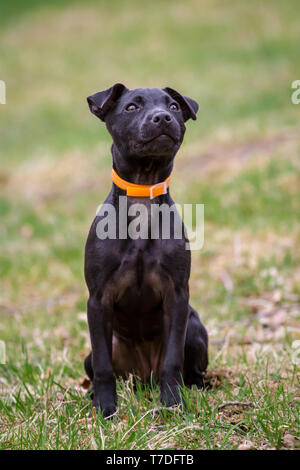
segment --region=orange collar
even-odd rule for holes
[[[167,189],[169,186],[170,176],[162,182],[152,185],[141,185],[132,183],[120,178],[114,169],[112,169],[112,181],[120,188],[126,191],[127,196],[144,197],[149,197],[152,199],[160,195],[167,193]]]

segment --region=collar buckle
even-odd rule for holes
[[[164,181],[151,186],[150,189],[150,199],[153,199],[159,195],[166,194],[167,192],[167,185],[166,181]],[[160,187],[158,186],[162,186],[162,192],[160,194],[154,195],[153,196],[153,192],[154,188]]]

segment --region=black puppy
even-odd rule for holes
[[[137,203],[143,204],[148,209],[154,204],[167,204],[170,208],[174,203],[168,191],[168,178],[172,172],[174,158],[183,140],[185,129],[184,122],[190,118],[195,119],[198,106],[196,102],[170,88],[128,90],[123,84],[117,84],[109,89],[92,95],[87,99],[91,112],[104,121],[113,139],[112,151],[113,161],[113,186],[105,202],[112,205],[116,212],[116,236],[103,239],[97,232],[98,223],[103,220],[104,214],[98,215],[92,224],[86,244],[85,261],[85,278],[89,290],[88,317],[92,351],[85,360],[85,369],[93,384],[93,405],[107,417],[116,412],[116,376],[127,376],[131,372],[147,383],[152,375],[161,381],[161,402],[167,406],[179,404],[182,379],[187,386],[203,386],[203,375],[208,363],[207,347],[208,343],[207,333],[196,312],[189,304],[190,251],[186,249],[187,240],[184,233],[179,240],[173,235],[174,218],[171,219],[171,237],[165,240],[160,227],[158,237],[151,238],[151,219],[146,231],[149,236],[133,239],[127,234],[120,236],[119,227],[124,218],[126,230],[132,218],[120,208],[120,196],[125,196],[128,208]]]

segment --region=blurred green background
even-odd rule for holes
[[[1,78],[7,82],[7,106],[1,108],[1,152],[19,161],[27,158],[40,157],[42,152],[55,156],[63,151],[80,148],[86,151],[109,139],[103,126],[99,128],[87,113],[85,97],[91,93],[108,87],[115,82],[122,81],[130,88],[140,86],[161,87],[171,85],[200,101],[199,123],[190,126],[189,143],[227,133],[235,139],[296,125],[300,110],[290,102],[291,82],[299,76],[299,62],[297,1],[282,2],[274,0],[243,2],[233,0],[176,2],[172,0],[146,2],[132,1],[58,1],[46,2],[29,0],[25,1],[1,2]]]
[[[78,383],[83,375],[82,361],[90,346],[85,316],[87,293],[83,277],[83,255],[85,239],[96,209],[110,189],[111,139],[103,124],[92,116],[87,107],[86,96],[122,81],[128,88],[169,86],[199,101],[198,121],[188,122],[185,141],[177,156],[171,184],[172,195],[177,202],[205,203],[205,242],[203,250],[192,254],[191,299],[208,328],[211,339],[211,369],[219,367],[251,371],[254,385],[259,374],[264,381],[266,355],[255,355],[257,344],[272,345],[269,362],[279,378],[281,367],[287,372],[291,385],[294,371],[290,360],[293,341],[300,339],[299,322],[299,123],[300,107],[291,103],[291,83],[300,77],[298,0],[254,0],[250,2],[232,0],[92,1],[66,1],[17,0],[0,2],[0,80],[5,80],[7,89],[6,104],[0,106],[0,316],[0,339],[6,340],[8,363],[0,379],[5,391],[24,389],[23,383],[29,384],[37,397],[35,401],[18,398],[16,408],[11,404],[1,428],[5,447],[55,447],[47,427],[45,441],[39,441],[29,428],[20,441],[18,425],[36,414],[46,395],[49,403],[57,403],[56,390],[47,385],[50,376],[62,385]],[[258,448],[264,439],[272,446],[281,448],[285,433],[280,428],[281,418],[293,428],[292,404],[288,404],[280,419],[276,414],[279,407],[269,404],[267,420],[272,423],[271,430],[256,422],[252,436]],[[197,443],[212,448],[221,443],[216,433],[209,442],[200,432]],[[209,396],[208,400],[233,399],[230,389]],[[233,448],[238,444],[236,429],[223,445]],[[224,350],[223,341],[228,333],[232,347]],[[81,445],[77,434],[70,445],[76,448]],[[262,392],[253,385],[252,392],[260,397]],[[166,437],[163,447],[173,446]],[[268,301],[268,316],[262,307]],[[67,415],[68,403],[61,416]]]

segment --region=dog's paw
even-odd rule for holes
[[[189,376],[189,378],[185,381],[185,385],[189,388],[191,388],[194,386],[198,389],[203,389],[207,387],[207,385],[205,381],[204,383],[204,379],[202,374],[194,374],[196,375]]]
[[[116,412],[116,406],[113,404],[109,404],[102,408],[101,406],[101,411],[103,418],[108,419],[112,419]]]
[[[116,403],[111,401],[106,401],[104,402],[99,400],[95,400],[95,397],[93,400],[93,407],[95,411],[95,413],[101,412],[103,418],[108,419],[112,419],[113,416],[116,412]]]
[[[162,386],[161,395],[161,401],[164,406],[169,407],[174,407],[180,405],[186,406],[183,398],[180,392],[180,387],[178,386],[171,386],[167,385],[163,387]]]

